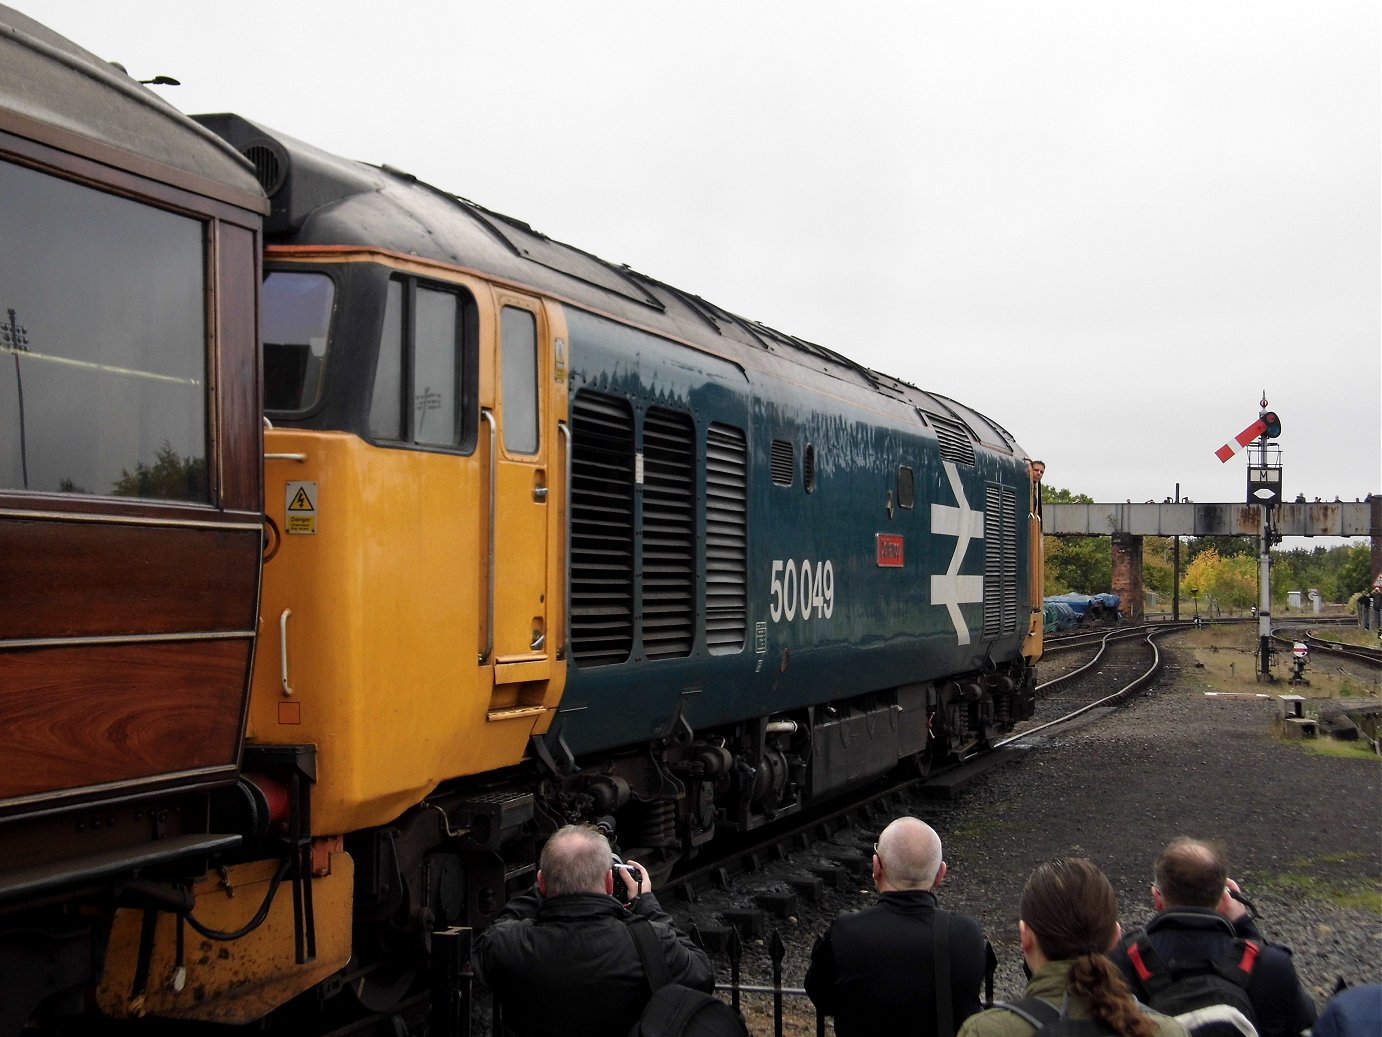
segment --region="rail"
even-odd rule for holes
[[[1037,733],[1066,723],[1095,708],[1114,704],[1123,700],[1155,679],[1162,666],[1161,654],[1155,642],[1156,638],[1179,629],[1174,626],[1156,627],[1147,630],[1145,640],[1152,651],[1153,662],[1149,668],[1118,690],[1045,723],[1025,730],[1018,734],[994,743],[993,750],[1017,743]],[[1109,646],[1113,641],[1130,639],[1128,633],[1112,630],[1102,638],[1100,650],[1088,663],[1040,686],[1039,690],[1050,688],[1092,668],[1104,658]]]
[[[1332,659],[1345,659],[1375,667],[1382,667],[1382,649],[1348,643],[1322,637],[1316,630],[1310,629],[1305,633],[1304,640],[1312,651],[1317,650],[1327,654]]]

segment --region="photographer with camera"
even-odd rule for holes
[[[1293,1037],[1310,1028],[1317,1016],[1314,1002],[1297,975],[1289,948],[1265,941],[1257,927],[1253,911],[1230,875],[1226,848],[1216,842],[1180,837],[1169,843],[1155,862],[1152,897],[1157,913],[1142,929],[1127,935],[1109,954],[1136,996],[1156,1010],[1184,1018],[1190,1012],[1228,1007],[1237,1009],[1262,1037]],[[1203,1031],[1192,1024],[1192,1033],[1215,1033],[1207,1026]]]
[[[636,916],[649,920],[672,982],[708,992],[714,989],[713,971],[706,954],[675,928],[658,903],[645,870],[632,860],[625,864],[613,855],[607,837],[595,828],[574,825],[561,828],[543,846],[535,888],[513,898],[475,941],[472,958],[477,977],[491,989],[502,1008],[504,1032],[511,1037],[604,1037],[629,1031],[651,998],[650,983],[628,923]],[[615,899],[616,881],[622,897]]]

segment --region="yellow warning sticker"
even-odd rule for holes
[[[289,534],[317,534],[317,483],[313,481],[290,481],[286,483],[284,531]]]

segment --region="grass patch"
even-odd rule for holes
[[[1340,628],[1331,628],[1321,631],[1321,636],[1329,640],[1337,641],[1341,643],[1369,647],[1379,647],[1379,641],[1378,632],[1374,630],[1366,630],[1356,627],[1344,627]]]
[[[1367,859],[1367,855],[1358,851],[1348,851],[1339,853],[1323,855],[1315,859],[1305,858],[1300,858],[1292,862],[1293,866],[1300,867],[1309,867],[1313,864],[1339,864],[1344,865],[1356,863]]]
[[[1018,820],[1003,820],[993,817],[988,817],[953,829],[944,835],[946,842],[971,841],[982,842],[998,832],[1022,830],[1026,824]]]
[[[1315,653],[1305,673],[1309,685],[1293,685],[1288,682],[1292,669],[1290,650],[1278,644],[1271,673],[1276,679],[1272,681],[1258,681],[1258,637],[1255,626],[1245,625],[1209,626],[1176,634],[1171,644],[1190,651],[1197,665],[1195,671],[1214,690],[1227,693],[1281,695],[1298,694],[1307,699],[1339,699],[1354,703],[1376,701],[1382,692],[1382,678],[1375,678],[1366,685],[1356,674],[1352,677],[1338,672],[1336,665],[1326,661],[1324,653]]]
[[[1328,901],[1340,907],[1365,910],[1382,916],[1382,882],[1359,879],[1341,879],[1297,870],[1259,877],[1255,881],[1259,884],[1290,896]],[[1296,867],[1309,867],[1319,862],[1299,861],[1294,863]],[[1346,855],[1358,857],[1363,855]]]
[[[1289,740],[1304,750],[1323,756],[1345,758],[1357,758],[1361,760],[1378,761],[1382,759],[1367,739],[1362,737],[1354,741],[1344,741],[1324,736],[1312,739]]]

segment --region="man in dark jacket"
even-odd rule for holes
[[[889,824],[878,838],[872,863],[873,879],[879,894],[877,905],[839,917],[815,943],[804,986],[819,1011],[834,1017],[836,1037],[875,1037],[882,1034],[906,1034],[921,1037],[952,1037],[963,1020],[980,1010],[980,985],[993,968],[993,953],[978,924],[966,916],[938,911],[935,890],[947,873],[939,837],[928,825],[914,817],[902,817]],[[948,934],[938,942],[938,915]]]
[[[601,1037],[626,1033],[637,1020],[652,994],[628,923],[636,915],[650,920],[672,981],[709,992],[714,988],[713,972],[706,954],[675,929],[653,894],[644,868],[638,883],[622,868],[618,875],[631,899],[628,909],[615,899],[611,849],[604,835],[592,827],[566,826],[554,834],[543,847],[535,889],[513,898],[477,939],[471,955],[477,977],[491,989],[501,1004],[505,1032],[516,1037]]]
[[[1149,1001],[1147,982],[1154,969],[1131,949],[1143,932],[1161,966],[1177,965],[1177,972],[1212,968],[1211,962],[1230,969],[1250,965],[1245,989],[1259,1037],[1296,1037],[1316,1020],[1316,1007],[1298,978],[1289,949],[1263,940],[1234,880],[1228,877],[1228,861],[1222,846],[1182,837],[1167,846],[1156,862],[1152,898],[1158,913],[1142,932],[1129,934],[1110,955],[1140,1000]],[[1239,940],[1255,941],[1260,947],[1254,951]]]

